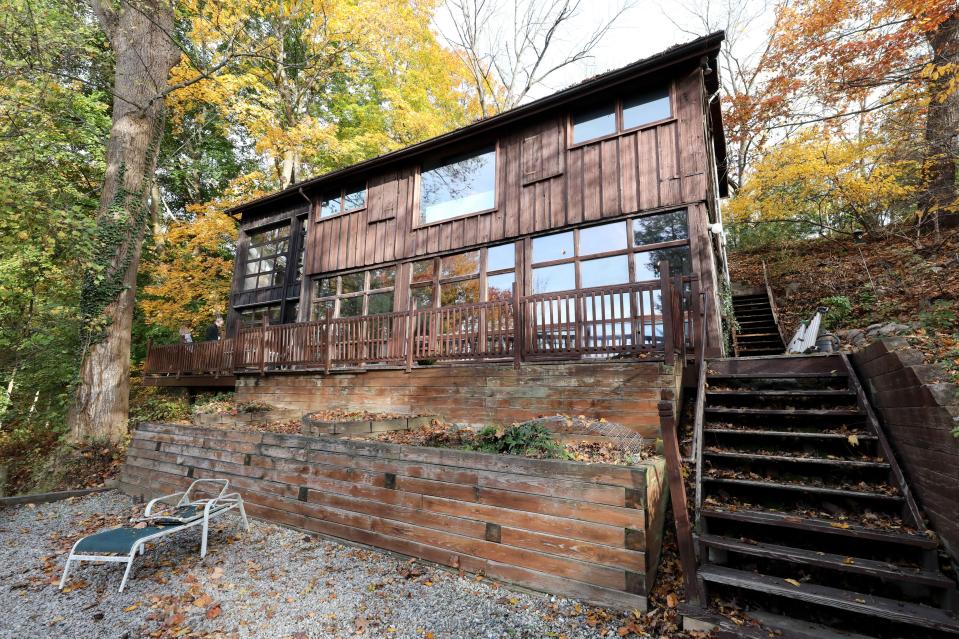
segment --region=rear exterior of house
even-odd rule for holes
[[[718,199],[725,194],[725,149],[717,95],[716,60],[722,33],[692,41],[537,101],[430,140],[305,182],[231,210],[241,225],[225,341],[151,348],[146,365],[147,380],[159,385],[199,386],[236,385],[239,397],[304,411],[325,408],[366,409],[437,414],[463,422],[510,421],[558,412],[608,417],[651,435],[659,429],[657,402],[674,397],[682,362],[703,348],[709,357],[724,353],[718,289],[726,277],[721,236],[709,231],[721,223]]]

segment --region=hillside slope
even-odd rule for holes
[[[959,380],[959,239],[959,229],[949,229],[938,242],[931,238],[893,237],[856,243],[849,239],[818,238],[758,249],[732,251],[729,257],[732,281],[763,287],[763,261],[765,261],[786,335],[791,336],[801,320],[810,318],[819,305],[831,307],[826,328],[846,338],[850,329],[862,329],[892,322],[906,325],[895,329],[926,355],[927,363],[938,363],[953,380]],[[853,346],[845,339],[843,348]]]

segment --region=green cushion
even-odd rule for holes
[[[162,531],[183,526],[179,525],[162,525],[139,528],[124,527],[108,530],[86,537],[79,542],[75,549],[76,553],[92,552],[97,553],[110,553],[129,554],[139,540]]]

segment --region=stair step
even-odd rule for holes
[[[852,468],[890,469],[890,465],[885,462],[879,462],[848,459],[835,459],[816,457],[802,457],[783,455],[765,455],[757,453],[727,452],[719,452],[703,451],[703,456],[710,457],[718,457],[732,459],[740,459],[746,461],[763,461],[793,463],[803,463]]]
[[[704,408],[706,412],[722,415],[753,415],[786,416],[827,417],[859,417],[863,415],[858,408],[852,409],[782,409],[748,408],[712,407],[708,406]]]
[[[768,397],[843,397],[848,397],[853,398],[857,395],[853,391],[844,389],[811,389],[767,390],[744,389],[744,390],[706,390],[706,396],[740,396],[747,397],[751,396]]]
[[[763,373],[759,372],[755,373],[712,373],[707,375],[707,380],[726,379],[740,380],[745,379],[814,379],[818,378],[822,379],[827,378],[831,379],[842,378],[847,378],[847,373],[838,371],[832,371],[828,372],[799,372],[779,373],[771,372]]]
[[[942,589],[954,587],[952,580],[936,571],[923,570],[919,568],[913,569],[886,562],[821,552],[773,544],[743,541],[729,537],[704,534],[698,536],[699,541],[711,547],[753,556],[830,569],[884,579],[920,584]]]
[[[705,581],[792,599],[904,624],[909,624],[939,631],[959,632],[959,619],[945,611],[930,607],[821,585],[804,583],[797,587],[778,577],[767,576],[715,565],[706,565],[699,568],[698,575]]]
[[[766,338],[776,340],[781,340],[780,336],[778,332],[772,331],[766,332],[740,333],[737,333],[737,339],[750,338]]]
[[[938,543],[936,538],[918,534],[870,528],[838,521],[801,517],[794,515],[754,510],[725,510],[704,507],[700,510],[702,516],[762,525],[776,526],[826,534],[898,544],[929,550],[937,549]]]
[[[890,495],[878,492],[857,491],[845,489],[813,486],[772,481],[767,479],[759,480],[752,480],[732,479],[703,475],[702,481],[719,484],[796,492],[811,493],[828,496],[898,502],[904,501],[901,495]]]
[[[848,440],[848,437],[852,434],[813,432],[782,431],[755,429],[743,429],[711,428],[707,425],[704,429],[704,432],[721,434],[732,434],[752,436],[765,436],[791,438]],[[878,438],[874,435],[854,433],[860,442],[874,440]]]

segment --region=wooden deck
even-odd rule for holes
[[[149,346],[144,368],[146,384],[162,386],[232,386],[235,372],[322,371],[361,368],[376,365],[411,369],[419,363],[501,361],[520,366],[523,362],[661,359],[669,363],[696,350],[702,314],[697,311],[700,297],[697,278],[670,278],[666,263],[661,264],[662,280],[529,296],[505,300],[346,318],[327,317],[318,321],[240,329],[235,337],[211,342]]]

